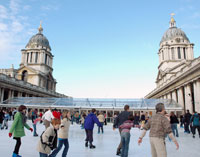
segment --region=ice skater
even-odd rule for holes
[[[196,130],[197,128],[199,135],[199,139],[200,137],[200,117],[197,112],[194,112],[194,115],[192,116],[190,121],[192,125],[192,130],[193,138],[195,138]]]
[[[50,126],[44,131],[40,137],[40,139],[37,146],[37,151],[39,152],[39,156],[42,157],[48,157],[48,153],[49,155],[53,149],[57,148],[57,130],[58,130],[61,123],[60,119],[56,119],[54,118],[51,122],[52,126]]]
[[[33,136],[38,136],[37,131],[37,126],[36,128],[37,123],[41,121],[41,117],[37,117],[39,118],[34,119],[33,124]]]
[[[4,114],[1,108],[0,110],[0,127],[1,129],[3,122],[4,118]]]
[[[63,120],[62,118],[61,123],[58,133],[58,147],[48,156],[51,157],[56,157],[56,156],[60,150],[61,150],[63,145],[64,145],[64,149],[62,155],[62,157],[66,157],[67,155],[67,154],[69,147],[68,136],[70,124],[71,116],[70,112],[67,110],[68,111],[64,111],[62,114]]]
[[[152,116],[152,118],[145,124],[143,129],[144,129],[138,140],[138,144],[141,144],[142,142],[143,137],[146,135],[146,131],[150,129],[150,133],[149,134],[150,138],[151,150],[152,157],[167,157],[167,154],[165,140],[165,135],[166,137],[167,133],[170,138],[175,144],[177,149],[179,148],[179,145],[175,138],[173,134],[169,120],[165,117],[165,109],[164,104],[160,103],[159,102],[156,106],[156,115]]]
[[[128,120],[128,118],[130,114],[129,109],[129,105],[125,105],[124,107],[124,111],[119,114],[116,118],[113,125],[113,130],[114,130],[120,126],[122,124],[123,124],[124,121]],[[122,144],[121,137],[121,130],[119,127],[120,139],[120,144],[118,146],[116,155],[119,155],[120,157],[121,153]]]
[[[25,134],[24,127],[25,127],[32,132],[33,130],[33,129],[29,127],[29,126],[26,122],[27,118],[25,114],[26,114],[26,108],[27,110],[26,106],[23,105],[19,106],[18,111],[15,115],[14,120],[10,129],[9,133],[9,137],[11,137],[13,133],[13,139],[17,140],[16,141],[15,150],[14,148],[13,156],[11,157],[22,157],[19,155],[19,151],[21,144],[21,137],[25,136]]]
[[[100,129],[101,129],[103,135],[104,132],[103,127],[105,119],[105,118],[102,112],[97,116],[99,117],[97,117],[102,126],[100,127],[98,125],[98,134],[100,134]]]
[[[99,126],[101,127],[101,124],[97,118],[95,114],[96,114],[96,109],[92,109],[92,112],[89,114],[88,115],[85,120],[84,126],[86,134],[86,140],[85,147],[88,147],[88,141],[90,144],[90,149],[92,149],[96,148],[95,145],[92,144],[93,140],[93,133],[94,123],[95,123]]]
[[[1,128],[2,129],[4,129],[4,127],[7,131],[8,127],[8,121],[10,118],[10,116],[7,110],[5,110],[4,113],[4,117],[3,124]]]
[[[128,157],[128,153],[129,147],[130,138],[131,134],[130,136],[130,131],[133,126],[133,122],[134,118],[132,114],[130,116],[129,114],[128,120],[127,120],[122,124],[118,127],[121,129],[121,136],[122,146],[121,157]]]

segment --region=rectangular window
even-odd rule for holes
[[[31,51],[30,59],[30,63],[32,63],[32,53]]]
[[[175,58],[174,49],[172,46],[171,50],[172,56],[172,60],[176,59]]]
[[[37,63],[38,57],[38,52],[36,52],[35,57],[35,63]]]
[[[27,53],[27,62],[28,64],[29,57],[29,53]]]
[[[178,49],[178,59],[181,59],[180,47],[178,47],[177,51]]]
[[[183,48],[184,59],[186,59],[186,55],[185,48]]]
[[[164,52],[162,50],[162,60],[164,60]]]
[[[45,54],[45,64],[47,64],[47,54]]]

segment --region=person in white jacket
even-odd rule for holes
[[[69,111],[67,111],[69,110],[65,111],[62,113],[63,119],[62,118],[61,123],[58,133],[58,142],[59,140],[58,147],[48,156],[51,157],[55,157],[61,149],[63,145],[65,146],[62,154],[62,157],[66,157],[67,155],[67,154],[69,147],[68,136],[70,124],[71,123],[70,121],[71,115]]]
[[[45,112],[43,116],[42,115],[43,124],[44,124],[46,129],[49,127],[52,120],[53,118],[54,120],[54,117],[52,113],[51,108],[49,108],[49,110]]]

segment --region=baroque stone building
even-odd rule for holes
[[[20,68],[15,70],[13,66],[9,69],[0,69],[0,102],[1,102],[12,97],[27,97],[31,96],[44,97],[68,97],[58,93],[56,93],[56,83],[57,83],[52,74],[53,70],[53,56],[51,52],[51,48],[48,40],[43,34],[43,29],[40,23],[40,26],[36,35],[32,36],[25,48],[21,50],[22,55],[21,60]]]
[[[183,107],[184,111],[189,110],[192,112],[195,111],[200,112],[200,57],[194,58],[193,48],[194,44],[190,42],[189,38],[186,35],[181,29],[176,27],[176,22],[172,16],[170,21],[170,25],[168,30],[164,34],[162,38],[160,43],[160,47],[158,53],[159,59],[158,74],[156,79],[156,83],[157,87],[144,98],[153,98],[172,99],[179,103]]]

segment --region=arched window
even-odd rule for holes
[[[22,73],[22,80],[26,82],[27,82],[28,78],[28,73],[25,69]]]

